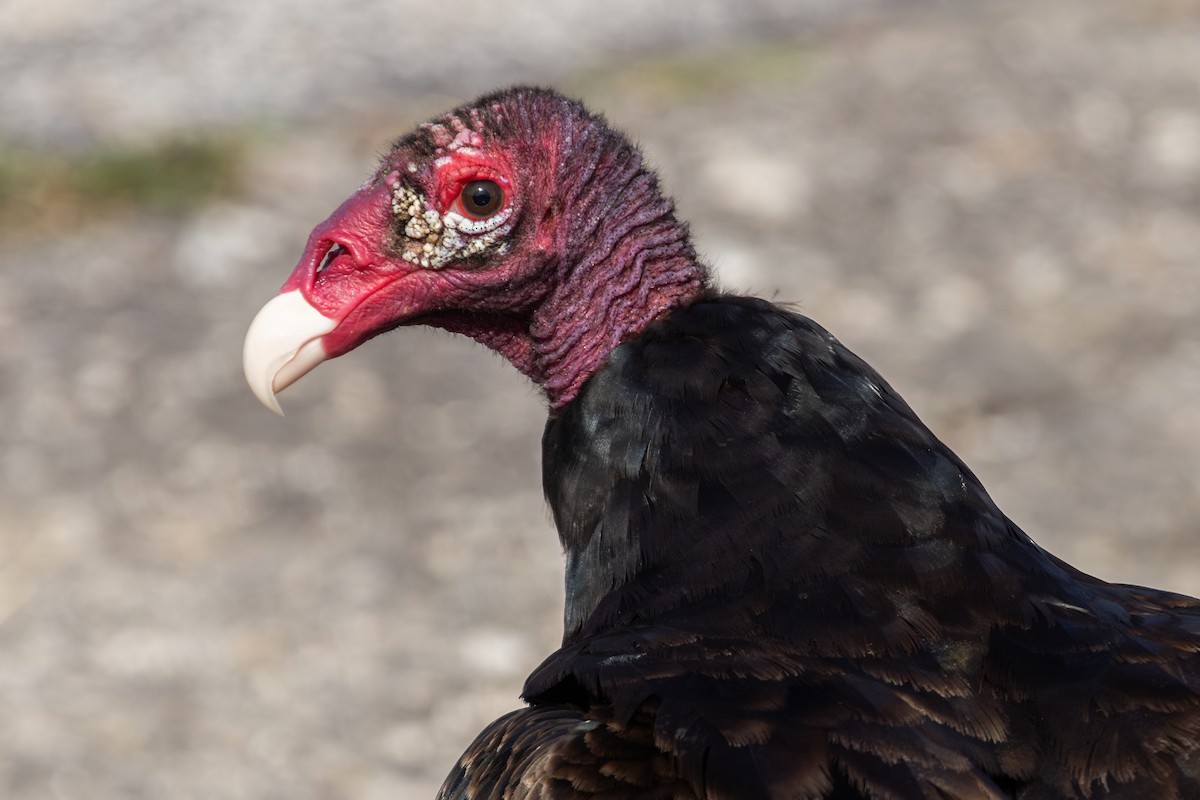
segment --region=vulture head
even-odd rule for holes
[[[374,336],[402,325],[426,324],[465,334],[496,350],[545,389],[552,409],[565,406],[613,348],[670,308],[700,293],[706,280],[683,227],[635,147],[576,102],[544,89],[518,88],[489,95],[423,125],[396,142],[373,175],[327,219],[313,230],[302,257],[278,295],[254,319],[245,341],[244,368],[257,398],[278,413],[277,394],[323,361],[346,353]]]

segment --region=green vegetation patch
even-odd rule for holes
[[[139,210],[176,215],[185,214],[235,190],[245,150],[242,138],[222,136],[209,138],[168,139],[148,146],[113,145],[72,153],[0,142],[0,224],[7,226],[59,221],[63,218],[89,218]]]

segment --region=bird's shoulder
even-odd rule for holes
[[[524,695],[533,703],[568,703],[584,709],[601,703],[618,719],[636,715],[652,729],[654,744],[698,797],[733,800],[781,800],[787,798],[858,800],[881,797],[925,798],[966,797],[995,800],[1009,797],[990,776],[1001,773],[999,752],[1014,762],[1031,763],[1032,752],[1018,743],[996,747],[1006,725],[996,697],[976,694],[963,676],[947,674],[923,652],[895,658],[828,657],[774,640],[703,635],[659,624],[626,628],[568,644],[545,661],[528,679]]]
[[[1123,800],[1153,796],[1181,800],[1200,797],[1200,637],[1200,604],[1191,599],[1138,588],[1102,586],[1098,606],[1117,603],[1122,609],[1074,607],[1049,593],[1032,599],[1038,607],[1028,622],[999,626],[973,640],[962,640],[935,628],[914,634],[908,651],[890,651],[882,640],[866,642],[867,652],[851,650],[835,625],[823,632],[831,641],[817,646],[765,637],[759,629],[743,637],[697,633],[693,626],[658,623],[622,628],[573,641],[549,657],[527,680],[524,696],[534,703],[592,709],[602,705],[609,719],[638,718],[643,741],[697,797],[766,800],[797,797],[848,800],[889,797],[1068,800],[1087,796]],[[575,762],[579,769],[605,771],[601,761]]]

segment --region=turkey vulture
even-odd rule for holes
[[[546,392],[543,483],[566,557],[564,644],[528,677],[523,694],[528,706],[490,724],[453,768],[439,796],[455,800],[498,798],[681,800],[984,798],[1200,798],[1200,601],[1159,590],[1103,583],[1043,551],[999,510],[966,465],[931,433],[881,376],[810,319],[758,299],[734,296],[715,289],[672,205],[632,143],[578,103],[543,88],[515,88],[491,94],[423,125],[397,141],[370,179],[313,232],[295,272],[250,325],[244,355],[248,381],[264,404],[313,367],[397,326],[425,324],[464,334],[502,354]]]

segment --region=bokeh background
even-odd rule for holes
[[[522,679],[558,642],[561,556],[538,486],[542,399],[506,364],[468,341],[428,331],[396,332],[320,369],[282,397],[288,416],[280,420],[258,406],[241,379],[240,340],[251,317],[290,272],[310,228],[358,186],[392,138],[432,114],[511,81],[549,83],[582,97],[643,144],[725,285],[796,303],[875,365],[980,475],[1003,509],[1049,550],[1104,578],[1200,593],[1200,8],[1199,0],[1085,0],[985,2],[778,0],[568,3],[311,2],[0,0],[0,797],[38,799],[430,798],[455,758],[487,720],[515,706]]]

